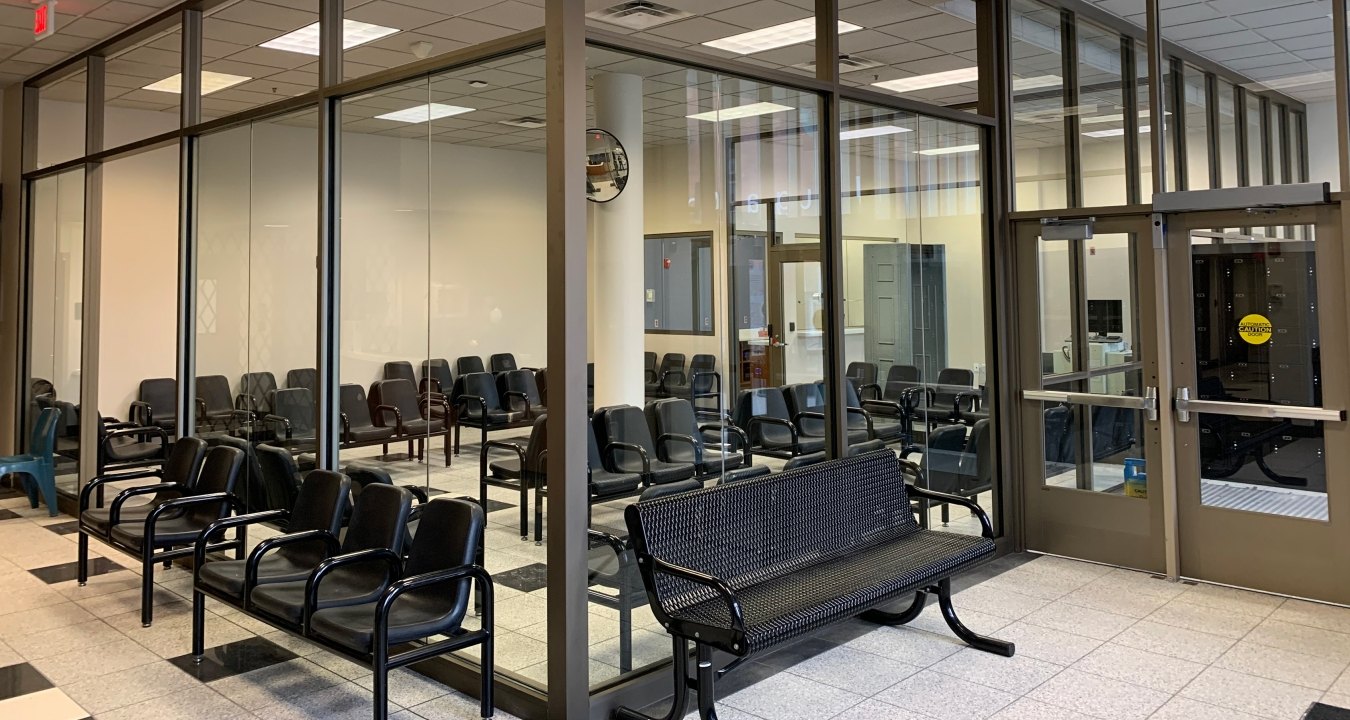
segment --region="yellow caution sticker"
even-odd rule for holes
[[[1258,314],[1250,314],[1243,317],[1238,323],[1238,334],[1247,344],[1258,345],[1266,343],[1271,339],[1273,330],[1272,323],[1265,316]]]

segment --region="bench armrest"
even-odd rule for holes
[[[210,538],[214,536],[220,531],[232,528],[240,528],[253,524],[288,518],[291,513],[287,510],[271,510],[223,518],[209,525],[206,529],[198,538],[194,547],[194,585],[200,580],[200,570],[206,561],[206,555]]]
[[[122,506],[129,498],[142,495],[155,494],[161,491],[176,491],[186,495],[188,490],[179,483],[159,483],[159,484],[140,486],[127,489],[120,492],[113,500],[110,508],[109,521],[109,527],[117,525],[120,521],[120,514]]]
[[[926,489],[909,483],[907,489],[910,495],[930,500],[962,506],[967,508],[976,515],[981,525],[983,538],[993,539],[994,535],[991,520],[985,511],[973,500],[959,496]]]
[[[326,545],[326,556],[336,555],[340,548],[340,544],[337,538],[331,533],[325,530],[316,529],[291,533],[262,540],[253,550],[246,560],[244,594],[246,605],[251,589],[256,585],[259,565],[264,555],[271,551],[287,545],[318,540],[323,540]]]
[[[220,504],[228,504],[231,510],[239,512],[244,506],[232,492],[219,492],[217,493],[197,494],[170,500],[158,505],[150,512],[145,521],[145,547],[152,547],[154,540],[155,528],[160,518],[170,511],[199,505]],[[207,537],[204,530],[198,537]]]
[[[437,585],[459,582],[470,578],[474,580],[480,595],[480,631],[490,636],[495,632],[494,613],[494,585],[490,574],[481,566],[475,564],[434,571],[395,580],[384,591],[377,602],[372,647],[388,647],[388,634],[389,616],[394,604],[404,593]]]
[[[746,630],[742,605],[728,585],[723,581],[710,575],[666,562],[649,555],[641,555],[638,559],[639,565],[648,570],[652,575],[664,574],[710,588],[726,603],[732,626],[726,629],[743,636]],[[655,583],[651,582],[648,587],[655,587]],[[659,602],[655,605],[660,606]]]

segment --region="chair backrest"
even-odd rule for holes
[[[245,512],[258,512],[285,507],[276,490],[270,488],[260,467],[255,445],[245,439],[224,434],[213,434],[208,441],[209,448],[222,445],[238,449],[245,454],[241,470],[242,477],[236,482],[235,494],[243,504]]]
[[[990,420],[982,419],[974,423],[967,441],[966,452],[962,459],[961,470],[965,478],[966,486],[964,490],[981,490],[992,487],[993,466],[991,434],[989,430]]]
[[[755,417],[770,417],[790,421],[792,416],[781,388],[775,387],[764,387],[741,391],[737,399],[736,410],[733,417],[734,424],[746,430],[752,443],[760,442],[766,432],[777,435],[786,433],[785,429],[775,426],[757,425],[752,427],[751,419]]]
[[[155,378],[141,381],[139,387],[138,396],[140,401],[150,406],[152,417],[157,421],[163,421],[176,417],[176,381],[171,378]]]
[[[348,507],[351,489],[351,480],[344,474],[326,470],[313,470],[306,476],[297,493],[285,531],[291,533],[309,530],[324,530],[337,536]],[[317,562],[322,559],[324,547],[321,543],[301,543],[287,546],[278,551],[295,559]]]
[[[208,451],[203,462],[195,490],[197,494],[206,495],[217,493],[233,493],[239,473],[245,458],[245,453],[237,448],[219,444]],[[186,509],[185,516],[191,524],[202,527],[223,517],[230,511],[231,504],[225,500],[220,503],[204,503],[193,505]]]
[[[539,368],[535,374],[535,380],[539,395],[541,405],[547,406],[548,402],[547,387],[547,368]]]
[[[407,361],[392,361],[385,363],[383,369],[384,379],[405,379],[411,382],[416,386],[417,380],[411,363]]]
[[[967,428],[963,425],[945,425],[932,430],[927,436],[922,458],[922,465],[931,489],[950,493],[959,490],[963,458],[967,442]]]
[[[360,385],[352,384],[342,384],[340,388],[340,412],[346,416],[350,427],[367,427],[373,425],[372,419],[365,390]]]
[[[823,383],[800,383],[787,386],[783,389],[793,415],[805,412],[823,412],[825,407]]]
[[[706,394],[720,389],[720,382],[714,377],[716,373],[716,356],[711,354],[695,354],[690,362],[687,383],[690,387],[691,394]]]
[[[250,399],[251,407],[248,409],[266,413],[271,413],[270,397],[272,392],[277,389],[275,377],[271,372],[254,372],[241,375],[241,392]]]
[[[644,411],[652,436],[658,438],[667,434],[683,435],[693,438],[696,455],[701,458],[703,454],[704,444],[691,401],[681,398],[668,398],[653,401],[647,404]]]
[[[267,444],[260,444],[255,447],[255,453],[261,474],[261,483],[266,495],[267,510],[294,509],[302,481],[300,471],[295,459],[288,450]]]
[[[618,442],[641,446],[653,461],[657,459],[656,447],[642,410],[631,405],[621,405],[597,409],[593,417],[600,435],[606,444]]]
[[[422,413],[415,385],[410,381],[402,379],[376,381],[372,386],[370,401],[377,404],[397,408],[404,421],[422,418]],[[392,422],[392,418],[387,417],[382,420],[387,423]]]
[[[504,372],[498,378],[500,396],[505,398],[506,392],[517,392],[525,394],[527,403],[531,406],[542,406],[542,400],[534,371],[517,369]],[[525,411],[529,408],[519,407],[519,398],[505,399],[504,404],[510,406],[506,409],[517,411]]]
[[[594,473],[605,469],[599,443],[597,436],[598,432],[593,423],[588,423],[588,432],[586,432],[588,443],[588,466]]]
[[[644,370],[655,373],[658,359],[657,353],[649,351],[645,351],[644,354]]]
[[[486,371],[481,357],[477,356],[461,356],[455,360],[455,374],[457,377],[473,373],[480,373]]]
[[[204,403],[205,409],[209,412],[228,411],[234,409],[229,380],[223,375],[208,375],[195,378],[195,387],[196,397]]]
[[[479,418],[484,406],[488,412],[504,410],[497,389],[495,377],[490,373],[481,372],[466,375],[461,378],[461,396],[477,397],[483,399],[483,407],[475,401],[468,402],[463,406],[465,416],[472,418]]]
[[[651,486],[643,490],[639,497],[639,501],[651,500],[698,490],[704,486],[696,480],[686,480],[677,482],[655,485]]]
[[[372,484],[364,487],[356,499],[346,534],[341,547],[344,553],[367,549],[386,548],[398,553],[402,551],[411,506],[412,496],[409,491],[399,486],[382,484]]]
[[[646,555],[723,579],[734,590],[795,572],[825,556],[842,556],[884,540],[918,531],[895,453],[880,451],[738,483],[733,483],[629,505],[625,511],[626,524],[639,557]],[[717,597],[708,587],[660,574],[649,587],[658,598],[657,617]]]
[[[1049,462],[1072,462],[1072,456],[1068,447],[1069,443],[1069,427],[1072,421],[1072,414],[1069,408],[1061,405],[1045,409],[1044,416],[1045,459]]]
[[[271,402],[274,415],[287,419],[290,423],[292,434],[297,436],[314,430],[315,426],[315,407],[311,390],[304,387],[291,387],[280,389],[273,392]]]
[[[897,382],[902,383],[915,383],[920,382],[920,371],[918,367],[913,365],[895,364],[890,367],[887,374],[887,383]]]
[[[855,361],[850,363],[847,368],[846,375],[849,379],[853,380],[860,384],[872,384],[877,382],[878,369],[876,365],[872,363]]]
[[[59,410],[53,407],[42,409],[34,425],[28,448],[29,453],[48,462],[52,461],[55,450],[57,432],[61,414]]]
[[[532,426],[526,450],[525,463],[522,472],[527,478],[544,478],[547,473],[546,463],[547,443],[547,412],[536,417]]]
[[[493,354],[489,357],[489,368],[492,373],[506,372],[518,369],[513,353],[499,353]]]
[[[422,505],[415,542],[404,567],[404,576],[411,576],[473,564],[483,540],[485,517],[482,507],[475,502],[461,498],[438,498]],[[471,598],[470,582],[467,578],[452,592],[447,592],[444,586],[411,593],[419,596],[432,607],[448,615],[447,621],[456,623],[463,618]]]
[[[434,382],[428,389],[435,392],[448,393],[453,386],[453,376],[448,361],[442,357],[422,361],[421,370],[423,379]]]
[[[965,368],[944,368],[939,373],[937,381],[937,385],[948,385],[970,387],[974,385],[974,375],[972,370]]]
[[[312,396],[317,393],[317,371],[313,368],[300,368],[287,371],[286,382],[287,388],[304,388],[309,390]]]
[[[35,398],[47,396],[51,399],[55,399],[56,395],[56,391],[54,385],[49,381],[43,378],[33,377],[30,381],[30,398]]]
[[[686,363],[686,356],[682,353],[666,353],[662,360],[657,379],[658,379],[667,372],[672,370],[681,371],[685,369]]]
[[[195,488],[207,450],[207,443],[199,437],[189,436],[176,440],[162,468],[163,479],[167,482],[178,483],[189,489]]]

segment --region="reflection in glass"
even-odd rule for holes
[[[1013,88],[1013,142],[1015,177],[1015,210],[1030,210],[1067,207],[1068,193],[1066,181],[1064,135],[1065,93],[1062,83],[1054,84],[1033,83],[1034,87]],[[1013,0],[1013,25],[1011,47],[1013,76],[1025,78],[1059,76],[1062,72],[1062,39],[1060,10],[1029,0]]]
[[[1184,104],[1185,141],[1188,190],[1202,190],[1211,188],[1209,160],[1209,138],[1212,131],[1208,126],[1209,116],[1205,72],[1186,64],[1183,69],[1183,80],[1182,89]]]

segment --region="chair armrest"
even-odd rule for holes
[[[869,439],[875,439],[876,435],[872,417],[870,413],[865,409],[860,407],[846,407],[846,414],[851,415],[861,415],[865,421]]]
[[[480,631],[491,637],[495,633],[494,618],[494,585],[490,574],[480,565],[466,565],[453,568],[425,573],[396,580],[387,587],[376,604],[375,633],[372,645],[387,647],[389,614],[394,604],[400,596],[407,592],[441,584],[456,582],[471,578],[476,582],[481,598]]]
[[[636,444],[619,442],[612,442],[603,447],[602,458],[610,468],[614,468],[618,467],[614,464],[614,452],[617,450],[635,452],[639,455],[643,469],[642,471],[644,475],[650,474],[650,459],[645,449],[641,446]],[[620,472],[615,469],[610,472]]]
[[[963,506],[976,515],[981,525],[983,538],[993,539],[994,535],[991,521],[986,512],[974,501],[960,496],[929,490],[907,482],[907,489],[910,495],[934,501]]]
[[[205,564],[209,538],[226,529],[243,527],[273,520],[288,518],[291,512],[285,510],[270,510],[219,519],[208,526],[198,538],[194,546],[194,563],[193,570],[195,585],[199,579],[200,568]]]
[[[757,425],[763,424],[776,425],[782,426],[789,430],[791,437],[793,449],[798,449],[799,445],[800,435],[795,424],[791,421],[776,417],[768,416],[755,416],[750,418],[747,429],[752,433],[755,431]]]
[[[713,589],[726,603],[731,621],[729,630],[743,634],[745,633],[745,624],[742,606],[738,598],[725,582],[713,576],[663,561],[658,558],[646,554],[638,556],[639,566],[651,574],[653,582],[649,582],[648,587],[657,587],[653,577],[658,574],[667,575]],[[664,610],[663,606],[659,601],[653,605]]]
[[[153,423],[153,409],[148,403],[137,400],[130,403],[128,415],[128,420],[138,425],[147,425]]]
[[[338,568],[367,563],[385,563],[387,583],[391,584],[399,579],[402,569],[402,559],[398,554],[387,548],[372,548],[327,558],[320,562],[311,573],[306,582],[304,614],[304,625],[307,635],[310,629],[309,624],[313,612],[320,609],[318,595],[321,582],[329,574]]]
[[[906,415],[906,409],[900,402],[881,399],[870,399],[861,401],[863,408],[877,411],[881,411],[881,414],[902,417]]]
[[[292,425],[289,419],[278,415],[268,414],[263,417],[263,422],[270,424],[275,424],[279,423],[283,425],[285,432],[285,439],[288,440],[292,439]]]
[[[155,485],[163,485],[163,469],[154,469],[118,474],[98,476],[90,480],[81,490],[79,499],[81,512],[89,508],[88,499],[93,491],[108,483],[134,479],[153,477],[160,478],[161,482]]]
[[[860,398],[865,402],[869,399],[866,394],[870,391],[875,394],[870,399],[880,399],[882,396],[882,386],[878,383],[863,383],[858,386],[857,390]]]
[[[491,440],[482,444],[480,452],[480,470],[483,477],[486,477],[487,473],[489,450],[495,449],[513,452],[517,457],[520,464],[520,470],[523,476],[525,472],[526,456],[526,450],[517,444],[501,441]]]
[[[503,395],[507,400],[508,407],[511,407],[510,400],[513,399],[519,399],[524,408],[524,410],[529,417],[530,409],[530,405],[528,395],[522,391],[506,391]]]
[[[325,556],[332,556],[340,551],[340,541],[332,534],[325,530],[314,529],[292,533],[265,539],[258,544],[247,558],[245,568],[245,577],[244,596],[246,605],[250,590],[257,584],[258,567],[265,554],[279,548],[288,545],[317,540],[325,541],[326,548]]]
[[[203,398],[198,397],[194,399],[196,412],[199,418],[207,416],[207,404]]]
[[[428,393],[423,396],[425,402],[419,403],[419,407],[428,407],[426,419],[431,419],[430,406],[437,405],[443,408],[444,412],[444,419],[448,427],[452,417],[451,404],[445,395],[437,393]]]
[[[701,448],[696,439],[686,434],[670,433],[665,433],[656,438],[656,446],[658,458],[663,461],[669,462],[669,454],[665,447],[670,441],[680,442],[689,445],[695,456],[695,462],[701,463],[703,460]]]
[[[161,447],[161,454],[167,449],[168,441],[168,436],[164,429],[156,426],[142,426],[128,423],[129,427],[120,427],[104,434],[100,441],[100,451],[106,456],[111,448],[111,442],[117,438],[127,436],[137,436],[154,435],[158,437]]]
[[[598,530],[587,528],[588,539],[597,543],[606,545],[619,556],[631,549],[628,541],[612,534]]]
[[[697,385],[698,380],[702,377],[709,377],[713,378],[711,389],[703,393],[696,393],[696,396],[713,396],[720,395],[721,391],[721,374],[715,371],[700,371],[692,374],[690,381],[691,388]]]
[[[110,507],[109,524],[110,528],[120,522],[120,512],[123,505],[129,498],[142,495],[153,494],[167,490],[175,490],[183,493],[187,493],[187,488],[178,483],[159,483],[157,484],[130,488],[122,491],[114,498]]]
[[[483,397],[463,394],[455,397],[455,404],[463,406],[467,414],[468,407],[470,403],[476,404],[480,412],[479,417],[480,422],[485,420],[487,413],[486,401]],[[471,415],[469,419],[473,419]]]
[[[700,432],[711,430],[721,433],[724,432],[734,435],[739,439],[741,451],[744,457],[744,461],[747,466],[753,464],[753,454],[748,434],[743,430],[734,424],[729,422],[714,423],[706,424],[699,427]]]
[[[380,423],[382,427],[388,427],[385,423],[385,413],[392,413],[394,417],[396,432],[399,435],[407,434],[404,431],[401,413],[399,409],[393,406],[381,404],[376,406],[375,420]]]
[[[243,505],[233,493],[227,492],[198,494],[192,496],[173,499],[160,504],[152,509],[145,521],[145,547],[149,547],[153,541],[155,527],[160,517],[171,510],[180,509],[197,505],[229,503],[236,512],[242,511]],[[199,537],[208,537],[204,531]]]
[[[684,370],[680,369],[670,369],[662,373],[659,382],[661,388],[666,388],[668,379],[672,376],[678,376],[680,385],[686,383],[686,375]]]

